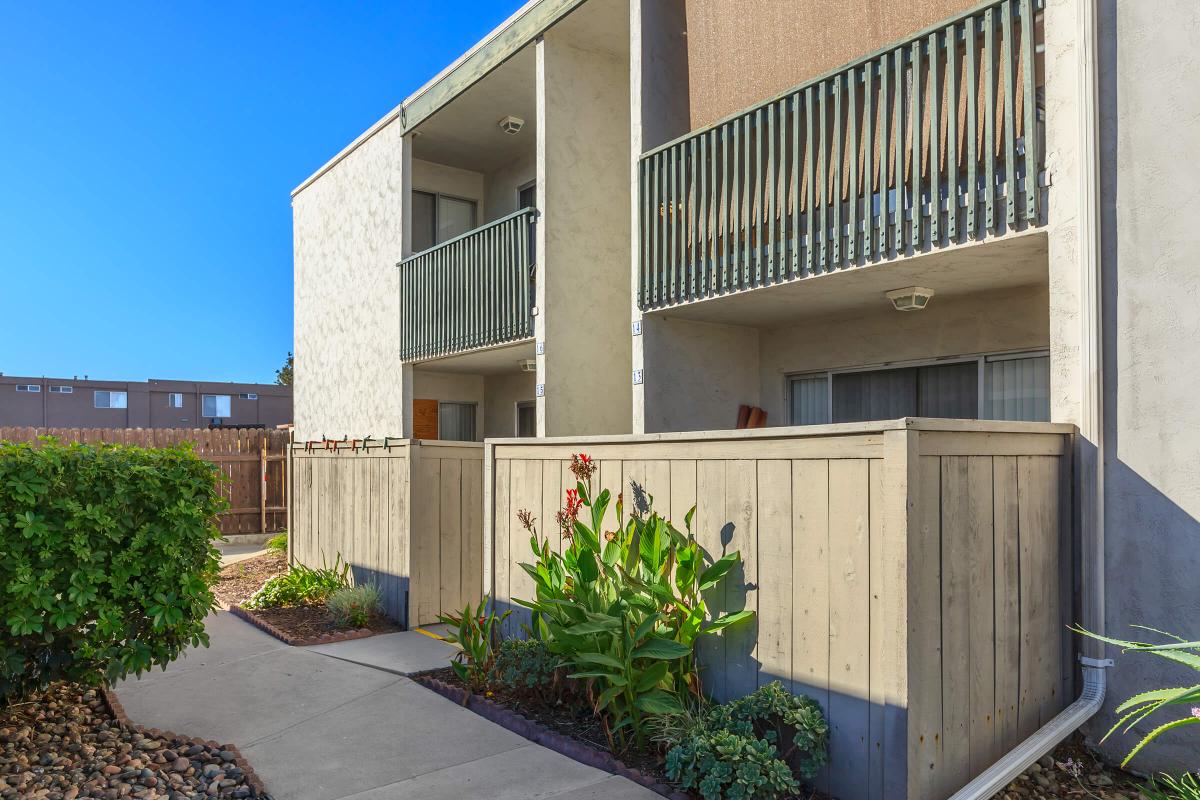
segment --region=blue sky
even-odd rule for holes
[[[292,249],[290,191],[347,143],[518,8],[521,0],[414,0],[389,2],[32,3],[0,0],[0,342],[0,373],[141,380],[149,377],[270,382],[292,345]]]

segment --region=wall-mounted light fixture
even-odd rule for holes
[[[887,292],[885,296],[890,300],[895,310],[904,312],[921,310],[925,308],[931,298],[935,295],[935,290],[924,287],[913,286]]]

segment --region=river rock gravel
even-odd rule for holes
[[[153,800],[241,800],[258,797],[247,776],[234,762],[235,753],[181,739],[154,739],[117,722],[98,691],[71,684],[58,684],[29,700],[0,710],[0,798],[27,800],[79,800],[86,798]]]

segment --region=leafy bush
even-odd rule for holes
[[[208,645],[202,621],[215,605],[210,586],[219,571],[216,516],[228,506],[218,493],[219,472],[185,445],[156,449],[121,446],[62,445],[49,438],[38,444],[0,443],[0,625],[0,705],[60,679],[100,685],[174,661],[187,646]]]
[[[382,593],[378,586],[371,584],[363,584],[351,587],[343,587],[332,592],[324,603],[339,627],[363,628],[367,625],[372,615],[382,609]]]
[[[277,552],[286,552],[288,547],[288,536],[287,532],[283,532],[269,538],[266,544],[266,549]]]
[[[704,720],[708,728],[728,730],[743,735],[759,738],[780,749],[782,760],[794,765],[801,778],[811,779],[827,761],[828,739],[828,725],[818,704],[807,696],[791,694],[778,681],[774,681],[746,696],[712,708]]]
[[[766,800],[796,794],[800,788],[788,767],[777,755],[775,746],[754,736],[723,729],[706,730],[698,726],[667,754],[666,769],[668,778],[682,789],[698,791],[705,800]]]
[[[1106,740],[1121,727],[1125,734],[1147,717],[1170,706],[1189,706],[1190,713],[1186,716],[1158,725],[1137,743],[1127,755],[1120,766],[1125,767],[1137,753],[1159,736],[1167,731],[1189,725],[1200,724],[1200,709],[1193,707],[1200,703],[1200,683],[1186,687],[1158,689],[1139,693],[1129,698],[1115,709],[1122,716],[1100,741]],[[1133,626],[1175,640],[1164,644],[1154,644],[1116,639],[1094,634],[1082,629],[1075,629],[1080,633],[1101,641],[1121,647],[1126,652],[1143,652],[1190,667],[1200,673],[1200,641],[1186,641],[1177,636],[1143,626]]]
[[[568,677],[587,681],[594,711],[600,715],[612,747],[645,740],[644,719],[648,716],[680,712],[686,693],[702,694],[693,651],[697,637],[753,617],[753,611],[741,611],[705,621],[708,611],[702,593],[716,589],[741,558],[735,551],[705,567],[703,552],[690,532],[694,508],[685,516],[686,535],[651,510],[652,497],[625,522],[621,497],[615,502],[619,529],[603,533],[602,525],[611,497],[607,489],[592,499],[589,486],[596,465],[585,455],[576,455],[570,467],[578,479],[575,489],[567,490],[566,504],[556,517],[563,541],[562,552],[539,536],[529,512],[521,511],[517,517],[530,533],[536,563],[519,565],[531,576],[537,593],[533,599],[515,599],[532,610],[534,628],[552,651],[578,670]]]
[[[482,691],[487,685],[493,670],[499,643],[499,624],[510,615],[510,610],[498,616],[493,611],[485,609],[486,599],[474,611],[469,602],[461,614],[438,615],[439,620],[453,629],[444,637],[446,641],[460,646],[461,650],[452,660],[451,665],[458,677],[473,691]]]
[[[333,566],[314,569],[301,564],[295,564],[286,572],[268,579],[244,604],[246,608],[256,609],[318,604],[323,603],[336,591],[349,585],[348,578],[350,564],[342,562],[339,553]]]
[[[497,682],[519,693],[533,693],[545,699],[557,685],[558,667],[562,661],[550,651],[545,642],[535,638],[525,639],[512,638],[502,641],[494,663],[493,676]]]
[[[1195,774],[1187,773],[1178,778],[1167,775],[1162,775],[1156,778],[1152,778],[1148,784],[1142,788],[1141,793],[1148,800],[1200,800],[1200,781]]]

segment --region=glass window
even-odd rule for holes
[[[830,421],[829,410],[828,375],[822,374],[815,376],[802,376],[791,379],[790,384],[791,412],[791,424],[796,425],[822,424]]]
[[[69,394],[73,393],[73,387],[66,385],[55,385],[49,387],[49,392],[52,393]]]
[[[476,227],[476,205],[474,201],[466,200],[444,196],[439,196],[437,214],[437,242],[441,243],[470,231]]]
[[[30,384],[28,385],[16,385],[15,389],[19,392],[40,393],[41,389],[41,385]]]
[[[169,393],[168,398],[169,406],[173,408],[183,408],[183,393]]]
[[[436,200],[436,194],[414,190],[411,194],[412,220],[412,253],[418,253],[433,247],[436,242],[435,212]]]
[[[204,395],[202,398],[202,416],[206,418],[229,418],[231,415],[231,399],[229,395]]]
[[[517,408],[518,425],[517,436],[522,437],[536,437],[536,404],[533,402],[519,402]]]
[[[257,400],[258,398],[257,393],[239,393],[239,398],[243,400]]]
[[[445,402],[439,404],[439,425],[438,438],[442,440],[461,441],[476,441],[476,403],[465,403]]]
[[[1005,420],[1048,421],[1050,417],[1049,398],[1050,366],[1048,354],[1012,357],[991,357],[985,362],[984,381],[984,417],[988,419]]]
[[[960,419],[978,419],[979,410],[978,361],[972,360],[967,362],[932,365],[918,368],[918,416]]]
[[[834,422],[849,422],[890,419],[917,415],[917,370],[913,368],[899,368],[837,374],[833,376],[833,399],[832,418]]]
[[[123,391],[94,391],[94,407],[100,409],[123,409],[127,407],[127,393]]]

